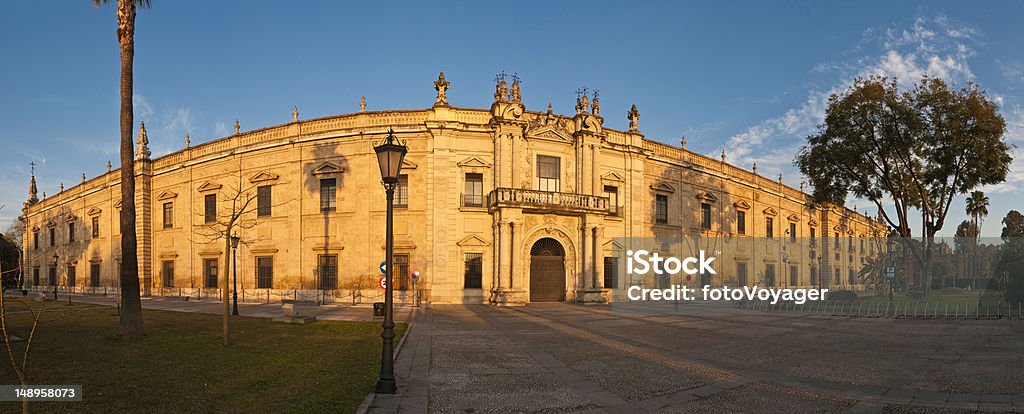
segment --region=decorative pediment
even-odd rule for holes
[[[160,201],[172,199],[176,198],[178,194],[173,192],[167,191],[163,191],[165,192],[162,192],[158,195],[157,200]]]
[[[415,163],[411,162],[408,158],[404,158],[403,160],[401,169],[404,170],[413,170],[417,168],[419,166]]]
[[[718,198],[713,194],[709,192],[703,191],[701,191],[696,194],[696,198],[703,201],[708,202],[714,202],[718,201]]]
[[[746,210],[751,208],[750,204],[743,200],[740,200],[732,204],[736,207],[736,208],[742,210]]]
[[[613,182],[623,182],[624,180],[625,179],[621,175],[616,172],[612,171],[601,176],[601,180]]]
[[[208,181],[198,187],[198,191],[201,192],[213,191],[222,188],[222,185],[211,182]]]
[[[67,223],[69,223],[73,222],[77,220],[77,217],[73,214],[69,213],[64,218]]]
[[[459,246],[464,247],[478,247],[489,246],[489,243],[479,237],[475,235],[470,235],[455,243]]]
[[[677,190],[673,186],[664,182],[660,182],[650,187],[653,191],[660,192],[673,193]]]
[[[52,220],[46,223],[46,227],[52,229],[56,227],[56,222]]]
[[[795,214],[792,214],[787,217],[788,221],[797,222],[801,221],[799,216]]]
[[[765,215],[770,216],[776,216],[778,215],[778,211],[771,207],[767,207],[769,208],[764,209],[763,212]]]
[[[87,211],[87,215],[90,216],[96,216],[102,213],[102,210],[97,207],[92,207]]]
[[[121,199],[114,204],[114,207],[117,209],[121,209],[123,204],[123,202]]]
[[[558,128],[551,126],[545,126],[529,132],[528,138],[536,138],[562,142],[572,142],[573,138],[570,134]]]
[[[815,227],[819,225],[818,224],[817,220],[812,218],[812,220],[811,218],[808,223],[811,227]]]
[[[332,163],[328,162],[325,162],[313,169],[312,174],[315,175],[327,175],[345,173],[344,169]]]
[[[464,168],[490,168],[491,166],[490,164],[477,157],[470,157],[456,163],[458,166]]]
[[[249,178],[250,183],[260,183],[270,181],[274,181],[278,179],[280,175],[273,174],[265,171],[261,171]]]
[[[615,251],[620,251],[624,249],[622,245],[615,239],[611,239],[604,243],[602,247],[603,247],[603,250],[608,251],[608,250]]]

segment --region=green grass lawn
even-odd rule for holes
[[[214,412],[254,413],[259,412],[344,413],[353,412],[372,389],[379,371],[381,344],[379,323],[324,321],[303,325],[279,323],[260,318],[232,317],[233,346],[222,346],[221,316],[152,310],[143,310],[147,337],[131,340],[116,336],[118,318],[111,307],[48,301],[31,349],[28,372],[32,384],[82,384],[84,397],[82,402],[33,402],[33,412],[145,412],[149,413]],[[8,331],[27,338],[31,319],[25,305],[7,298]],[[5,348],[0,348],[0,384],[18,383]],[[0,402],[0,412],[20,411],[21,402]],[[19,361],[25,342],[13,344]],[[397,330],[400,338],[407,326],[399,324]]]

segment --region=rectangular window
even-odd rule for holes
[[[205,223],[212,223],[216,222],[217,218],[217,203],[216,194],[209,194],[204,197],[204,215]]]
[[[37,231],[33,231],[33,248],[38,250],[39,246],[39,232]]]
[[[174,261],[170,260],[165,260],[167,261],[162,261],[162,268],[161,273],[162,275],[163,287],[174,287]]]
[[[100,283],[100,263],[91,263],[90,266],[90,287],[99,287]]]
[[[810,269],[810,282],[812,286],[814,286],[818,285],[818,268],[815,266],[811,266]]]
[[[765,286],[775,286],[775,264],[770,263],[765,264],[765,269],[764,280]]]
[[[790,242],[796,242],[797,236],[797,227],[796,223],[790,223],[789,229],[790,237]]]
[[[398,176],[399,177],[395,192],[394,201],[394,208],[408,208],[408,175],[403,174]]]
[[[67,268],[67,281],[66,286],[72,287],[76,286],[76,266],[69,264]]]
[[[482,253],[465,253],[464,287],[466,289],[478,289],[482,288]]]
[[[33,268],[33,286],[39,286],[40,284],[40,270],[38,267],[34,267],[36,268]]]
[[[560,192],[560,158],[551,156],[537,155],[537,162],[538,190],[543,191]]]
[[[271,216],[272,194],[271,186],[266,185],[257,187],[257,216],[262,217],[266,217]]]
[[[840,249],[840,235],[837,231],[835,234],[834,243],[834,248],[836,249]]]
[[[746,216],[745,211],[737,211],[737,233],[742,235],[746,234]]]
[[[472,207],[483,207],[483,174],[479,173],[465,173],[465,191],[463,195],[463,206]]]
[[[393,273],[394,283],[394,289],[399,290],[408,290],[410,287],[410,271],[409,266],[410,262],[410,258],[409,254],[394,254],[393,259],[394,269]]]
[[[256,260],[257,277],[256,284],[257,288],[262,289],[271,289],[273,286],[273,257],[268,256],[266,257],[257,257]]]
[[[814,243],[816,236],[816,229],[813,227],[811,227],[810,230],[810,240],[812,244]]]
[[[337,285],[338,265],[338,259],[337,255],[319,255],[318,260],[318,272],[320,279],[320,290],[331,290],[336,289]]]
[[[765,222],[765,231],[766,235],[765,237],[769,239],[772,239],[774,234],[774,221],[772,217],[766,217]]]
[[[746,262],[736,262],[737,270],[737,278],[739,286],[748,286],[748,268]]]
[[[168,202],[163,204],[163,229],[169,229],[174,226],[173,213],[173,202]]]
[[[55,228],[50,228],[49,231],[50,247],[55,246]]]
[[[791,264],[790,269],[790,286],[797,286],[799,282],[799,270],[797,266]]]
[[[855,246],[853,242],[853,237],[854,236],[850,235],[848,237],[848,251],[851,252],[855,251]]]
[[[320,208],[322,212],[331,212],[336,210],[336,179],[332,178],[320,180]]]
[[[701,203],[701,228],[705,230],[711,229],[712,216],[711,211],[711,205],[707,203]]]
[[[57,269],[55,266],[51,266],[48,268],[49,274],[49,285],[54,287],[57,283]]]
[[[840,270],[837,266],[834,271],[834,283],[838,286],[841,282]]]
[[[212,289],[213,288],[218,288],[218,259],[204,259],[204,270],[205,280],[204,287]]]
[[[618,190],[616,186],[607,185],[603,187],[603,196],[609,199],[609,208],[613,215],[620,216],[621,214],[620,207],[618,203]]]
[[[75,223],[71,222],[73,223],[68,223],[68,239],[69,243],[71,243],[75,242]]]
[[[851,285],[855,285],[857,276],[855,271],[853,268],[849,268],[848,271],[848,284]]]
[[[655,223],[668,223],[668,195],[656,194],[656,212]]]
[[[99,218],[95,216],[91,218],[92,228],[92,238],[98,238],[100,234],[99,231]]]
[[[618,281],[617,272],[618,270],[617,257],[604,257],[604,282],[603,287],[609,289],[613,289],[618,287]]]

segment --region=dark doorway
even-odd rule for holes
[[[564,264],[565,256],[564,249],[558,241],[550,238],[542,238],[535,243],[531,249],[530,282],[530,302],[556,302],[565,300],[566,281]]]

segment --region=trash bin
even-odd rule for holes
[[[374,303],[373,304],[373,317],[377,318],[378,317],[383,318],[385,315],[385,303],[383,302],[376,302]]]

